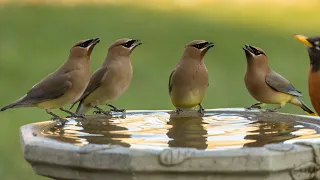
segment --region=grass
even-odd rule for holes
[[[217,45],[207,53],[205,60],[210,76],[210,86],[204,104],[205,108],[242,107],[256,102],[251,98],[244,85],[243,78],[246,66],[245,57],[241,47],[246,43],[262,47],[268,55],[270,66],[276,71],[286,77],[298,89],[304,93],[303,100],[311,106],[307,91],[307,80],[308,60],[307,53],[303,46],[294,39],[292,35],[298,33],[309,35],[315,35],[320,27],[319,23],[315,24],[316,17],[312,8],[308,10],[296,8],[288,9],[280,9],[274,8],[274,13],[254,7],[248,7],[237,9],[231,6],[212,6],[201,9],[167,8],[169,9],[145,8],[136,6],[116,5],[90,6],[39,6],[17,5],[0,5],[0,80],[1,84],[0,95],[0,106],[5,105],[25,94],[29,89],[45,75],[55,70],[67,58],[70,47],[79,40],[94,37],[100,37],[102,41],[95,48],[92,57],[92,70],[96,69],[102,62],[106,54],[107,47],[115,40],[122,37],[137,38],[143,40],[144,44],[135,50],[132,56],[134,72],[133,80],[126,94],[113,104],[117,106],[128,109],[172,109],[167,88],[169,74],[181,56],[185,44],[194,39],[203,39],[212,41]],[[1,146],[0,151],[0,180],[40,180],[45,178],[34,175],[31,168],[24,160],[21,151],[19,139],[19,127],[25,124],[49,119],[49,117],[43,110],[34,108],[14,109],[0,113],[1,126],[0,137]],[[281,112],[304,113],[297,107],[287,105]]]

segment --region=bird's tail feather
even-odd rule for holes
[[[15,102],[13,103],[12,103],[0,109],[0,111],[4,111],[11,108],[27,107],[31,107],[31,105],[29,104],[20,104]]]
[[[24,102],[26,96],[23,96],[23,97],[12,103],[0,109],[0,111],[4,111],[11,108],[27,107],[32,107],[33,105],[27,102]]]
[[[89,111],[89,109],[92,107],[88,105],[87,105],[81,101],[80,101],[76,111],[77,114],[84,114]]]
[[[317,116],[317,114],[310,109],[299,97],[296,97],[296,98],[299,102],[300,103],[296,105],[299,105],[308,115],[313,116]],[[295,102],[294,104],[296,104]]]

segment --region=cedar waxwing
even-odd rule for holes
[[[62,107],[65,105],[70,104],[74,102],[81,96],[89,82],[90,76],[90,56],[93,49],[96,44],[100,41],[99,38],[94,38],[96,39],[84,40],[79,42],[72,47],[68,58],[61,67],[54,72],[48,75],[35,85],[22,97],[16,101],[2,108],[1,111],[11,108],[26,107],[37,107],[45,109],[47,113],[53,116],[53,119],[61,119],[60,117],[50,111],[53,109],[59,108],[63,111],[68,113],[76,117],[82,117],[78,115],[67,110]]]
[[[169,92],[172,103],[176,108],[176,114],[185,109],[190,109],[194,107],[199,105],[199,113],[203,114],[204,110],[201,104],[203,100],[209,85],[208,78],[208,72],[206,67],[204,63],[204,57],[206,53],[210,48],[215,45],[211,42],[200,40],[194,40],[189,43],[185,46],[184,51],[182,57],[175,68],[171,73],[169,79]]]
[[[275,72],[269,67],[268,63],[268,59],[266,55],[262,49],[248,45],[246,44],[244,49],[247,61],[247,69],[245,75],[244,81],[247,88],[252,97],[260,102],[246,108],[249,109],[256,108],[260,109],[262,104],[278,104],[279,106],[271,110],[266,110],[270,112],[275,112],[282,108],[286,103],[290,103],[296,105],[300,107],[307,113],[314,116],[314,112],[308,108],[306,104],[299,98],[302,96],[301,92],[297,91],[290,82],[280,75]]]
[[[309,37],[309,38],[302,35],[295,35],[296,39],[306,45],[307,47],[308,52],[310,61],[310,66],[308,76],[308,86],[309,94],[311,101],[312,104],[314,108],[318,115],[320,112],[320,38],[319,36]]]
[[[110,113],[102,110],[98,105],[107,105],[113,108],[112,111],[126,111],[123,109],[119,109],[108,103],[112,102],[121,96],[128,88],[132,78],[132,68],[130,56],[133,50],[138,46],[142,44],[139,40],[136,40],[124,38],[116,41],[108,48],[108,53],[106,58],[102,65],[94,73],[91,77],[89,84],[80,99],[76,102],[73,105],[79,102],[78,109],[77,107],[76,113],[81,114],[85,114],[90,108],[94,108],[98,110],[94,112],[106,114],[109,115]]]

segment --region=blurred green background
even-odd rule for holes
[[[120,3],[101,3],[74,5],[76,4],[41,4],[37,2],[27,3],[13,3],[5,4],[0,0],[0,80],[1,84],[0,95],[0,106],[4,106],[22,96],[36,83],[43,77],[61,65],[67,57],[70,49],[78,40],[96,37],[101,37],[101,42],[95,47],[92,57],[92,72],[96,69],[105,58],[107,48],[114,40],[124,37],[140,39],[145,43],[135,50],[132,56],[132,62],[134,70],[133,80],[127,92],[113,105],[128,109],[173,109],[169,99],[167,87],[169,75],[181,56],[185,44],[194,39],[203,39],[212,41],[217,45],[207,53],[205,60],[210,76],[210,86],[205,100],[203,104],[205,108],[242,107],[256,102],[246,90],[243,80],[246,64],[245,58],[242,47],[246,43],[263,48],[269,57],[270,66],[277,72],[286,77],[296,88],[304,93],[303,100],[311,106],[308,95],[307,86],[307,74],[309,62],[304,46],[293,38],[293,34],[300,33],[308,36],[319,34],[320,25],[317,14],[319,3],[287,1],[287,4],[277,2],[271,3],[264,3],[260,1],[251,1],[243,3],[236,1],[226,1],[222,3],[218,1],[171,1],[167,0],[159,1],[137,1],[133,4],[128,1]],[[48,120],[49,116],[43,110],[35,108],[13,109],[0,113],[1,126],[0,137],[0,180],[35,180],[48,179],[34,175],[30,166],[23,160],[19,139],[19,127],[25,124],[41,121]],[[303,114],[299,107],[288,105],[280,111]]]

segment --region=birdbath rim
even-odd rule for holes
[[[304,164],[317,163],[313,161],[315,155],[313,148],[320,144],[320,139],[310,142],[303,142],[292,144],[268,144],[262,147],[258,147],[212,151],[199,150],[192,148],[169,148],[161,150],[153,149],[132,149],[116,145],[106,145],[90,144],[83,146],[60,142],[44,137],[41,133],[42,128],[54,122],[50,121],[45,121],[22,126],[20,130],[21,144],[25,159],[30,163],[37,174],[58,179],[83,179],[78,173],[85,174],[93,180],[101,180],[96,176],[88,171],[103,174],[104,179],[114,172],[124,173],[128,178],[132,176],[132,172],[152,174],[156,172],[165,174],[174,172],[195,173],[223,173],[227,172],[234,173],[246,172],[250,173],[259,172],[269,173],[274,172],[290,171],[299,174],[301,168],[297,169],[300,165],[304,168],[310,168]],[[206,112],[218,113],[241,114],[249,114],[267,117],[276,117],[282,121],[302,121],[307,125],[312,126],[318,133],[320,129],[320,118],[311,116],[280,113],[262,113],[256,110],[252,111],[247,111],[242,108],[224,108],[220,109],[207,109]],[[162,112],[170,112],[167,110],[132,110],[127,112],[128,114]]]

